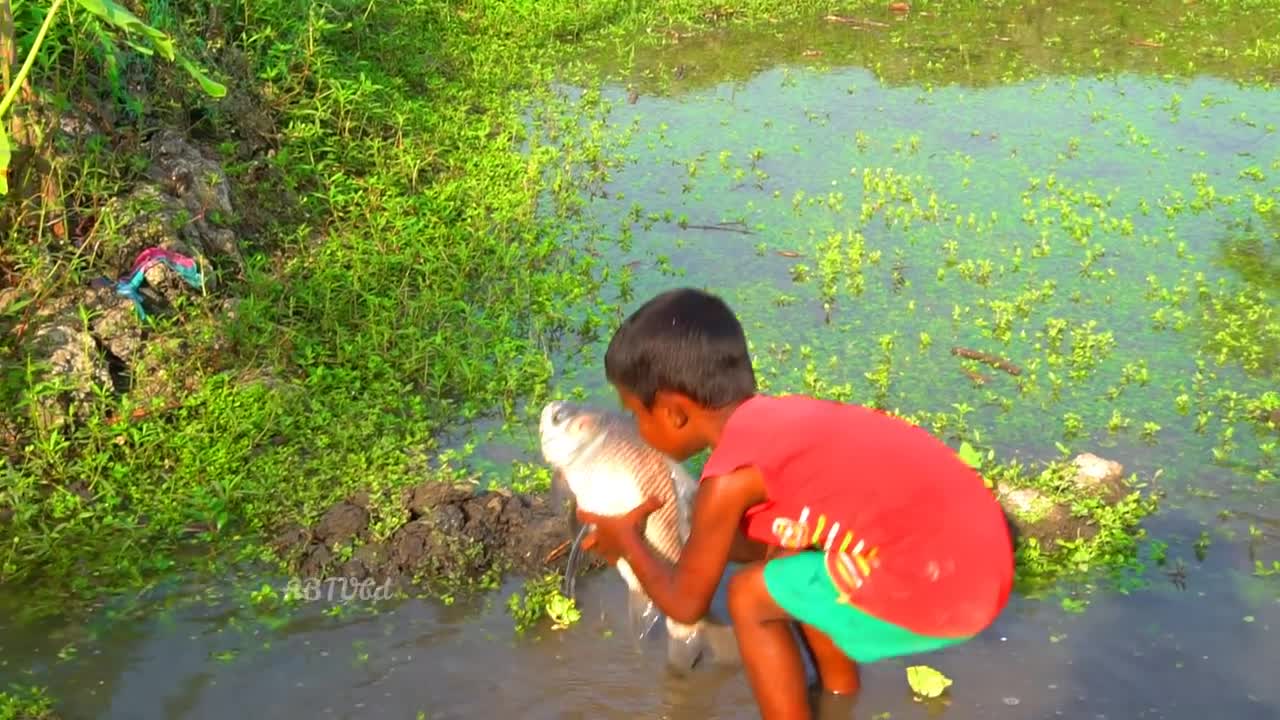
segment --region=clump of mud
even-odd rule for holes
[[[305,579],[347,578],[423,585],[434,592],[449,592],[482,586],[511,571],[525,576],[563,570],[566,543],[572,536],[565,513],[556,511],[546,496],[518,494],[502,489],[477,492],[472,485],[430,481],[402,490],[395,498],[372,498],[364,492],[332,505],[311,528],[295,525],[288,527],[271,544],[294,573]],[[594,566],[601,563],[593,556],[586,557]]]
[[[1077,515],[1072,512],[1071,503],[1061,497],[1062,493],[1051,493],[1039,487],[1001,486],[996,489],[996,494],[1021,538],[1036,538],[1043,547],[1051,550],[1061,542],[1094,538],[1100,530],[1089,515]],[[1072,459],[1073,473],[1066,482],[1070,496],[1097,498],[1110,505],[1116,504],[1132,491],[1124,478],[1124,467],[1119,463],[1086,452]]]

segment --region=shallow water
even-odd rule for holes
[[[631,290],[604,298],[628,311],[649,294],[676,284],[705,285],[724,294],[744,318],[762,380],[771,392],[802,391],[872,402],[878,390],[866,377],[882,359],[881,338],[893,336],[884,405],[939,414],[967,404],[967,424],[1004,455],[1052,457],[1056,443],[1110,457],[1168,494],[1161,513],[1145,523],[1152,536],[1169,544],[1168,564],[1149,571],[1150,586],[1126,594],[1071,588],[1089,607],[1077,614],[1055,600],[1017,598],[992,630],[970,644],[921,659],[954,679],[947,704],[912,701],[900,661],[867,667],[856,707],[828,706],[823,718],[1272,718],[1280,716],[1280,576],[1254,577],[1254,561],[1280,560],[1280,491],[1260,473],[1279,470],[1266,430],[1226,413],[1220,391],[1254,397],[1276,386],[1276,360],[1265,356],[1246,369],[1239,353],[1218,360],[1214,337],[1240,338],[1243,349],[1265,347],[1267,311],[1276,312],[1280,220],[1258,207],[1280,197],[1280,138],[1273,125],[1280,97],[1274,89],[1236,83],[1267,59],[1217,60],[1211,42],[1270,32],[1265,21],[1204,33],[1204,45],[1151,54],[1126,39],[1197,27],[1168,2],[1141,13],[1123,6],[1041,3],[997,21],[954,31],[940,17],[860,30],[824,23],[717,34],[637,56],[602,93],[611,105],[604,145],[627,158],[584,212],[620,242],[601,253],[600,272],[623,273]],[[666,676],[657,638],[637,649],[625,638],[625,600],[620,580],[607,573],[581,582],[584,620],[570,630],[516,638],[503,604],[511,585],[482,605],[445,607],[422,599],[386,604],[375,615],[327,616],[316,605],[289,619],[259,618],[230,579],[145,607],[142,620],[28,627],[0,619],[0,682],[47,683],[68,718],[336,717],[745,718],[756,716],[743,676],[734,668],[702,668],[689,680]],[[477,428],[480,450],[466,461],[507,478],[512,464],[534,461],[529,423]],[[597,342],[559,363],[556,386],[606,403]],[[999,353],[1027,369],[1018,380],[981,366],[984,387],[965,380],[953,344]],[[1204,298],[1256,295],[1248,312],[1204,314],[1195,274],[1205,277]],[[1115,346],[1070,360],[1072,335],[1091,321]],[[740,220],[751,233],[678,227],[682,214],[694,225]],[[838,233],[831,250],[829,323],[822,293],[824,247]],[[1067,320],[1061,354],[1048,349],[1053,319]],[[1176,78],[1160,74],[1190,59],[1205,73]],[[1181,302],[1150,293],[1151,277],[1162,289],[1188,288]],[[1212,542],[1200,561],[1192,545],[1203,530]],[[1185,567],[1185,590],[1165,575],[1181,562]],[[1186,314],[1182,330],[1153,326],[1161,311],[1171,324]],[[858,234],[864,247],[860,270],[849,260]],[[1152,444],[1139,435],[1147,421],[1161,426]],[[1069,413],[1079,417],[1083,435],[1068,437]],[[1141,361],[1149,380],[1124,383]],[[1125,430],[1107,429],[1116,413],[1130,422]],[[812,273],[805,283],[792,280],[801,263]],[[1095,77],[1091,63],[1123,71]],[[922,53],[946,68],[924,69]],[[628,82],[641,94],[627,103]],[[1212,412],[1200,433],[1195,418]]]

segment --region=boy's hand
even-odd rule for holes
[[[642,536],[642,530],[646,517],[662,506],[662,501],[649,496],[641,505],[622,516],[604,516],[590,513],[578,508],[576,515],[581,523],[594,525],[596,529],[584,538],[581,547],[585,550],[590,550],[603,557],[611,565],[624,556],[626,548]]]

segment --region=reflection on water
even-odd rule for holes
[[[1087,3],[1088,13],[1115,12],[1110,22],[1076,23],[1038,3],[1010,20],[952,33],[939,19],[890,35],[824,25],[788,32],[726,34],[637,57],[633,80],[642,94],[632,106],[622,84],[608,88],[614,129],[630,132],[627,164],[612,171],[606,197],[593,201],[587,213],[626,236],[605,262],[632,268],[625,305],[672,284],[708,285],[724,293],[744,317],[764,382],[775,391],[841,388],[861,402],[873,395],[865,376],[880,362],[880,337],[895,335],[887,403],[939,413],[966,404],[986,440],[1007,453],[1052,454],[1071,415],[1089,431],[1075,447],[1099,451],[1149,480],[1157,469],[1175,507],[1148,522],[1153,535],[1169,542],[1168,566],[1151,570],[1152,586],[1126,594],[1089,593],[1086,613],[1070,613],[1051,601],[1016,599],[994,628],[971,644],[922,659],[955,679],[947,702],[919,703],[910,698],[901,661],[868,667],[855,709],[828,703],[827,717],[900,718],[1273,718],[1280,716],[1280,578],[1251,577],[1253,562],[1280,559],[1276,488],[1254,481],[1267,462],[1265,432],[1237,419],[1229,467],[1212,460],[1228,429],[1215,393],[1225,388],[1249,397],[1274,386],[1274,365],[1245,373],[1234,355],[1197,382],[1195,360],[1223,330],[1195,304],[1207,292],[1276,291],[1276,218],[1257,209],[1274,191],[1280,140],[1272,127],[1276,92],[1214,77],[1156,79],[1159,60],[1125,41],[1148,24],[1124,4]],[[584,620],[570,630],[516,638],[502,604],[510,587],[484,604],[447,607],[419,600],[391,603],[375,615],[324,616],[318,610],[266,624],[243,604],[227,601],[149,608],[138,622],[21,627],[0,614],[0,681],[48,684],[67,718],[565,718],[751,718],[756,711],[737,668],[703,667],[689,679],[666,676],[660,637],[635,647],[626,638],[622,582],[608,573],[582,583]],[[1028,366],[1031,388],[1001,377],[982,389],[966,384],[948,350],[954,343],[994,348]],[[1115,346],[1078,375],[1053,354],[1047,329],[1057,322],[1111,335]],[[1073,67],[1063,58],[1121,65],[1136,74],[996,83],[1007,70]],[[912,78],[904,54],[932,53],[955,66],[966,86],[929,86]],[[577,385],[606,403],[595,346],[557,373],[562,391]],[[529,427],[489,437],[489,463],[532,458]],[[690,226],[740,220],[752,234],[680,226],[682,215]],[[674,67],[686,67],[678,96],[659,94]],[[1218,56],[1179,46],[1173,59],[1199,58],[1212,69]],[[1142,443],[1137,434],[1146,422],[1160,426],[1157,444]],[[1204,530],[1213,542],[1199,563],[1191,544]],[[1127,433],[1106,431],[1117,410],[1130,422]],[[1180,562],[1185,566],[1185,590],[1165,578]],[[835,286],[832,310],[823,309],[824,292]],[[1124,380],[1145,368],[1149,382]]]

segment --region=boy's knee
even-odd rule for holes
[[[734,574],[727,583],[726,597],[729,613],[735,622],[756,617],[761,606],[761,597],[768,597],[763,575],[763,563],[756,563]]]

